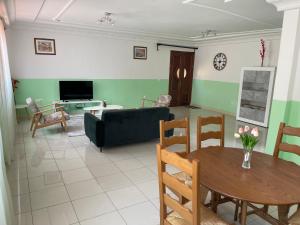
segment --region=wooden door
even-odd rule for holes
[[[194,52],[171,51],[170,60],[169,86],[169,93],[172,97],[171,106],[185,106],[190,104],[192,91],[193,74],[194,60]]]

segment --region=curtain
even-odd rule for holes
[[[9,65],[8,58],[7,48],[5,35],[4,28],[2,23],[0,23],[0,87],[2,94],[2,102],[1,106],[3,113],[0,119],[0,123],[2,128],[2,134],[4,149],[4,157],[5,161],[9,166],[14,157],[14,144],[15,136],[16,118],[14,101],[14,97],[12,87],[10,71]]]
[[[16,120],[15,109],[11,79],[8,58],[7,48],[5,34],[3,25],[0,21],[0,225],[16,225],[12,203],[10,190],[6,174],[6,164],[9,165],[13,159],[14,153],[14,146],[15,134]]]

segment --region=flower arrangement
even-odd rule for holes
[[[240,127],[237,134],[236,132],[234,136],[237,138],[240,138],[244,148],[247,151],[252,151],[255,146],[259,141],[258,136],[259,136],[259,132],[257,127],[255,127],[252,129],[251,130],[249,126],[244,126],[246,127]]]
[[[237,134],[236,132],[234,135],[236,138],[240,138],[243,145],[244,151],[244,157],[243,161],[242,166],[244,169],[250,169],[251,167],[251,158],[253,150],[255,146],[259,141],[258,136],[259,138],[259,132],[257,127],[255,127],[252,129],[251,130],[249,126],[244,126],[246,127],[240,127]]]
[[[264,60],[266,48],[265,47],[265,41],[262,39],[260,39],[261,48],[260,51],[261,63],[261,67],[263,67]]]

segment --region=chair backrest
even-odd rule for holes
[[[225,118],[223,114],[222,116],[216,117],[198,117],[197,124],[197,149],[201,149],[202,147],[202,142],[211,139],[219,139],[220,141],[220,146],[223,147],[224,147],[224,134],[225,124],[224,126]],[[218,131],[213,131],[203,132],[202,129],[205,125],[206,127],[208,125],[218,125],[220,126],[220,130]]]
[[[172,96],[168,95],[160,95],[157,100],[155,104],[154,105],[154,106],[167,107],[169,106],[172,99]]]
[[[288,126],[287,127],[285,123],[280,123],[277,138],[273,155],[276,159],[277,158],[279,157],[279,153],[280,151],[293,153],[299,155],[300,157],[300,146],[294,144],[290,144],[285,142],[283,142],[284,135],[287,136],[289,136],[300,137],[300,128],[299,128]]]
[[[190,138],[189,119],[187,117],[186,119],[166,121],[160,120],[160,145],[164,148],[174,145],[178,144],[182,144],[186,146],[185,151],[186,153],[190,153]],[[185,130],[185,135],[180,136],[176,136],[166,137],[166,133],[168,130],[177,129],[175,128],[180,128]]]
[[[27,104],[29,109],[30,109],[32,113],[35,113],[40,111],[37,105],[34,100],[30,97],[26,98],[26,104]]]
[[[200,224],[200,206],[201,202],[200,181],[200,169],[198,160],[193,160],[191,163],[189,160],[182,157],[178,154],[167,150],[162,148],[162,147],[159,143],[157,146],[157,154],[158,168],[159,180],[160,206],[160,212],[161,224],[171,224],[166,221],[167,215],[167,207],[171,208],[171,209],[177,213],[185,220],[190,224],[196,225]],[[173,176],[166,171],[166,165],[168,164],[180,170],[190,177],[192,182],[190,183],[185,183],[179,180],[174,176]],[[169,196],[166,192],[168,187],[169,191],[170,190],[174,191],[184,197],[192,203],[192,210],[188,209],[178,201]]]

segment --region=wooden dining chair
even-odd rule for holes
[[[273,154],[273,157],[277,159],[279,158],[280,152],[286,152],[295,154],[299,156],[300,156],[300,146],[295,144],[291,144],[286,141],[285,142],[287,136],[296,137],[300,137],[300,128],[299,128],[288,126],[284,123],[280,123],[277,137]],[[278,206],[278,217],[280,221],[287,222],[288,220],[288,214],[290,206],[288,205],[284,205],[286,206]],[[299,225],[300,223],[300,213],[299,213],[294,216],[294,221],[298,219]],[[267,206],[264,207],[267,208]],[[298,208],[299,210],[299,205]]]
[[[190,154],[190,132],[189,119],[185,118],[180,120],[165,121],[161,120],[160,123],[160,145],[164,147],[165,148],[176,144],[185,145],[185,147],[182,153]],[[175,130],[173,129],[184,129],[185,133],[184,135],[176,136],[175,135],[168,137],[166,137],[166,133],[171,130]]]
[[[216,139],[220,140],[220,146],[223,147],[224,147],[224,131],[225,127],[224,124],[225,120],[225,116],[223,114],[222,116],[216,117],[217,116],[207,117],[198,117],[197,122],[197,149],[199,149],[203,148],[202,146],[202,142],[212,139]],[[203,132],[203,127],[207,126],[208,125],[218,125],[220,126],[220,130],[218,131],[213,131]]]
[[[160,225],[206,225],[211,224],[226,225],[227,223],[220,219],[217,215],[207,208],[201,203],[200,169],[199,161],[197,160],[190,161],[184,158],[177,153],[171,152],[164,148],[159,143],[157,146],[157,157],[159,180],[160,211]],[[183,182],[177,179],[177,177],[170,174],[166,171],[166,165],[172,165],[191,177],[191,182]],[[167,189],[174,190],[189,200],[187,203],[183,204],[170,196],[167,192]],[[168,212],[168,208],[172,210]]]

